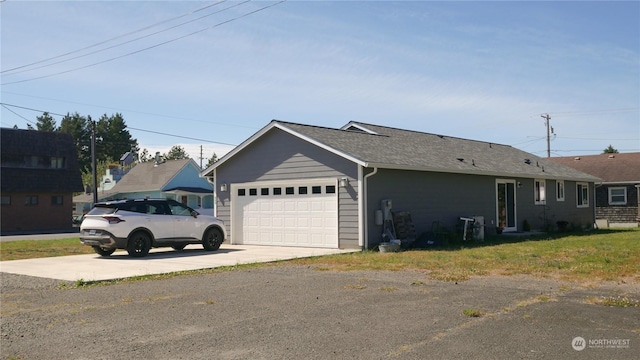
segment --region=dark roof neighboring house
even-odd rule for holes
[[[602,179],[604,183],[640,183],[640,151],[633,153],[624,153],[578,156],[557,157],[549,158],[555,162],[570,167]]]
[[[237,147],[202,173],[210,174],[212,169],[221,165],[235,154],[268,131],[275,127],[292,134],[365,167],[377,167],[382,168],[500,176],[527,177],[594,182],[599,182],[599,178],[559,164],[548,159],[538,157],[510,146],[447,136],[400,129],[357,122],[351,122],[340,129],[315,126],[273,120],[270,124]]]
[[[84,191],[74,141],[71,135],[65,133],[3,128],[0,131],[1,136],[0,149],[2,160],[2,166],[0,192],[77,192]]]

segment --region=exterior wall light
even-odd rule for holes
[[[222,192],[226,192],[227,190],[227,185],[228,184],[224,183],[220,185],[220,191]]]
[[[339,180],[339,187],[344,188],[348,187],[349,181],[347,178],[342,178],[340,179]]]

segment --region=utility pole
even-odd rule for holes
[[[96,142],[96,124],[94,120],[93,122],[89,115],[88,120],[91,125],[91,143],[92,165],[93,189],[93,204],[95,205],[98,201],[97,175],[96,152],[95,148]]]
[[[553,127],[550,126],[550,116],[546,113],[541,115],[541,117],[545,119],[545,123],[547,131],[546,142],[547,140],[547,156],[549,159],[550,155],[550,135],[554,133]]]
[[[200,145],[200,158],[199,156],[200,162],[200,168],[202,169],[203,152],[203,147],[204,146]]]

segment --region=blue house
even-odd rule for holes
[[[200,176],[200,168],[193,159],[182,159],[180,160],[154,161],[140,163],[135,166],[110,189],[101,191],[98,187],[98,201],[104,201],[120,199],[131,199],[160,198],[173,199],[193,208],[203,214],[213,215],[213,186],[207,179]],[[93,194],[83,194],[73,198],[76,205],[76,214],[86,213],[92,206]]]

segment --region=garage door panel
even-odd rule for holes
[[[232,202],[233,211],[232,218],[234,243],[273,245],[308,246],[338,248],[338,216],[337,208],[338,198],[336,192],[324,193],[328,186],[335,188],[335,180],[331,179],[312,184],[305,182],[300,183],[274,184],[267,186],[263,184],[245,184],[242,188],[246,189],[243,193],[248,194],[250,188],[272,188],[267,192],[259,192],[254,196],[238,196],[238,191],[234,191]],[[287,188],[295,189],[294,194],[284,193]],[[316,193],[318,188],[322,189],[322,193]],[[277,193],[274,188],[281,188]],[[307,189],[306,193],[299,189]],[[236,226],[242,223],[242,227]]]

